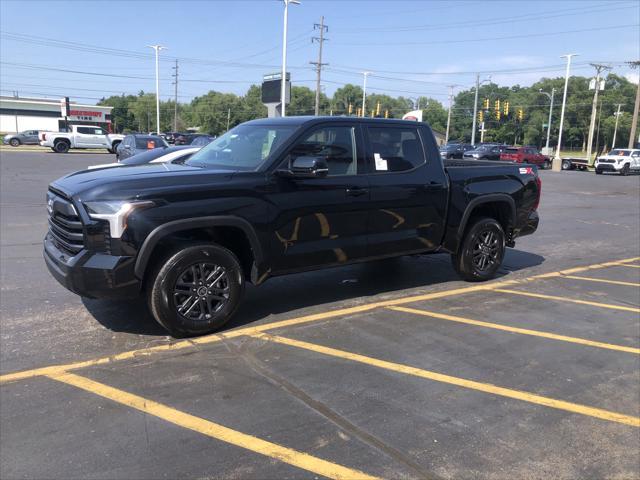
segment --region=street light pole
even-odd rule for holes
[[[290,3],[295,4],[300,4],[300,0],[283,0],[285,5],[284,12],[283,40],[282,55],[282,65],[281,88],[281,93],[280,97],[281,101],[281,116],[284,117],[286,116],[286,107],[285,103],[286,97],[286,68],[287,46],[288,15],[288,8]]]
[[[556,89],[552,88],[551,94],[545,92],[540,89],[539,91],[550,99],[550,108],[548,120],[547,130],[546,147],[546,151],[548,152],[550,141],[551,124],[552,120],[552,114],[554,102],[554,97]]]
[[[156,134],[160,134],[160,111],[159,88],[159,51],[167,49],[166,47],[159,45],[148,45],[149,48],[153,48],[155,52],[155,72],[156,94],[156,117],[157,123],[156,125],[157,129]]]
[[[559,131],[558,142],[554,158],[552,164],[552,170],[557,172],[561,171],[561,161],[560,152],[562,143],[562,139],[563,127],[566,104],[568,88],[569,74],[570,72],[571,58],[579,54],[566,54],[568,55],[563,55],[559,58],[567,58],[567,65],[566,69],[564,90],[560,121]]]
[[[362,72],[364,77],[363,80],[363,90],[362,103],[362,107],[361,116],[363,117],[365,116],[366,96],[366,90],[367,76],[373,72],[366,71]]]
[[[473,113],[472,132],[471,143],[474,147],[475,145],[476,123],[478,103],[478,93],[480,84],[479,79],[480,75],[477,73],[476,78],[475,94],[474,101],[474,109]]]
[[[453,97],[453,89],[456,85],[450,85],[449,104],[447,122],[445,141],[445,143],[448,143],[450,131],[450,126],[451,116]]]
[[[617,107],[617,112],[615,113],[616,119],[615,123],[614,132],[611,148],[612,149],[616,148],[615,147],[616,138],[617,134],[618,122],[621,112],[620,109],[623,104],[618,104]]]

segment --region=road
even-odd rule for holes
[[[416,256],[272,279],[260,288],[248,288],[245,302],[232,324],[220,334],[181,342],[167,337],[151,318],[142,302],[83,300],[58,285],[46,272],[40,246],[46,229],[45,193],[48,182],[71,171],[114,160],[104,153],[63,155],[24,151],[0,152],[1,276],[0,371],[4,376],[0,388],[0,478],[349,478],[369,476],[387,478],[634,478],[640,473],[640,328],[640,177],[599,176],[578,172],[542,172],[541,226],[535,235],[521,239],[507,254],[500,278],[483,285],[459,282],[446,255]]]

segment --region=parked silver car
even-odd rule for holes
[[[40,132],[37,130],[28,130],[18,133],[5,135],[3,141],[4,145],[8,144],[14,147],[17,147],[21,145],[35,145],[39,144],[38,133]]]
[[[167,142],[161,137],[157,135],[135,134],[131,134],[125,136],[121,143],[116,147],[116,158],[119,160],[123,160],[139,153],[158,148],[164,148],[168,147]]]

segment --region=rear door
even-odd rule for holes
[[[429,131],[418,126],[371,123],[366,126],[367,152],[371,198],[368,226],[368,256],[375,257],[391,256],[403,253],[434,250],[439,246],[443,236],[448,190],[448,182],[433,137]]]

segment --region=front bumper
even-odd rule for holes
[[[56,247],[49,233],[45,236],[43,256],[48,269],[52,275],[59,283],[72,292],[84,297],[95,298],[134,298],[140,295],[142,283],[135,276],[134,272],[135,258],[126,256],[117,256],[83,250],[74,256],[70,256]]]
[[[597,169],[603,171],[616,172],[621,170],[623,166],[624,165],[620,164],[619,168],[615,168],[619,166],[618,165],[613,163],[604,163],[596,162],[595,167]]]

